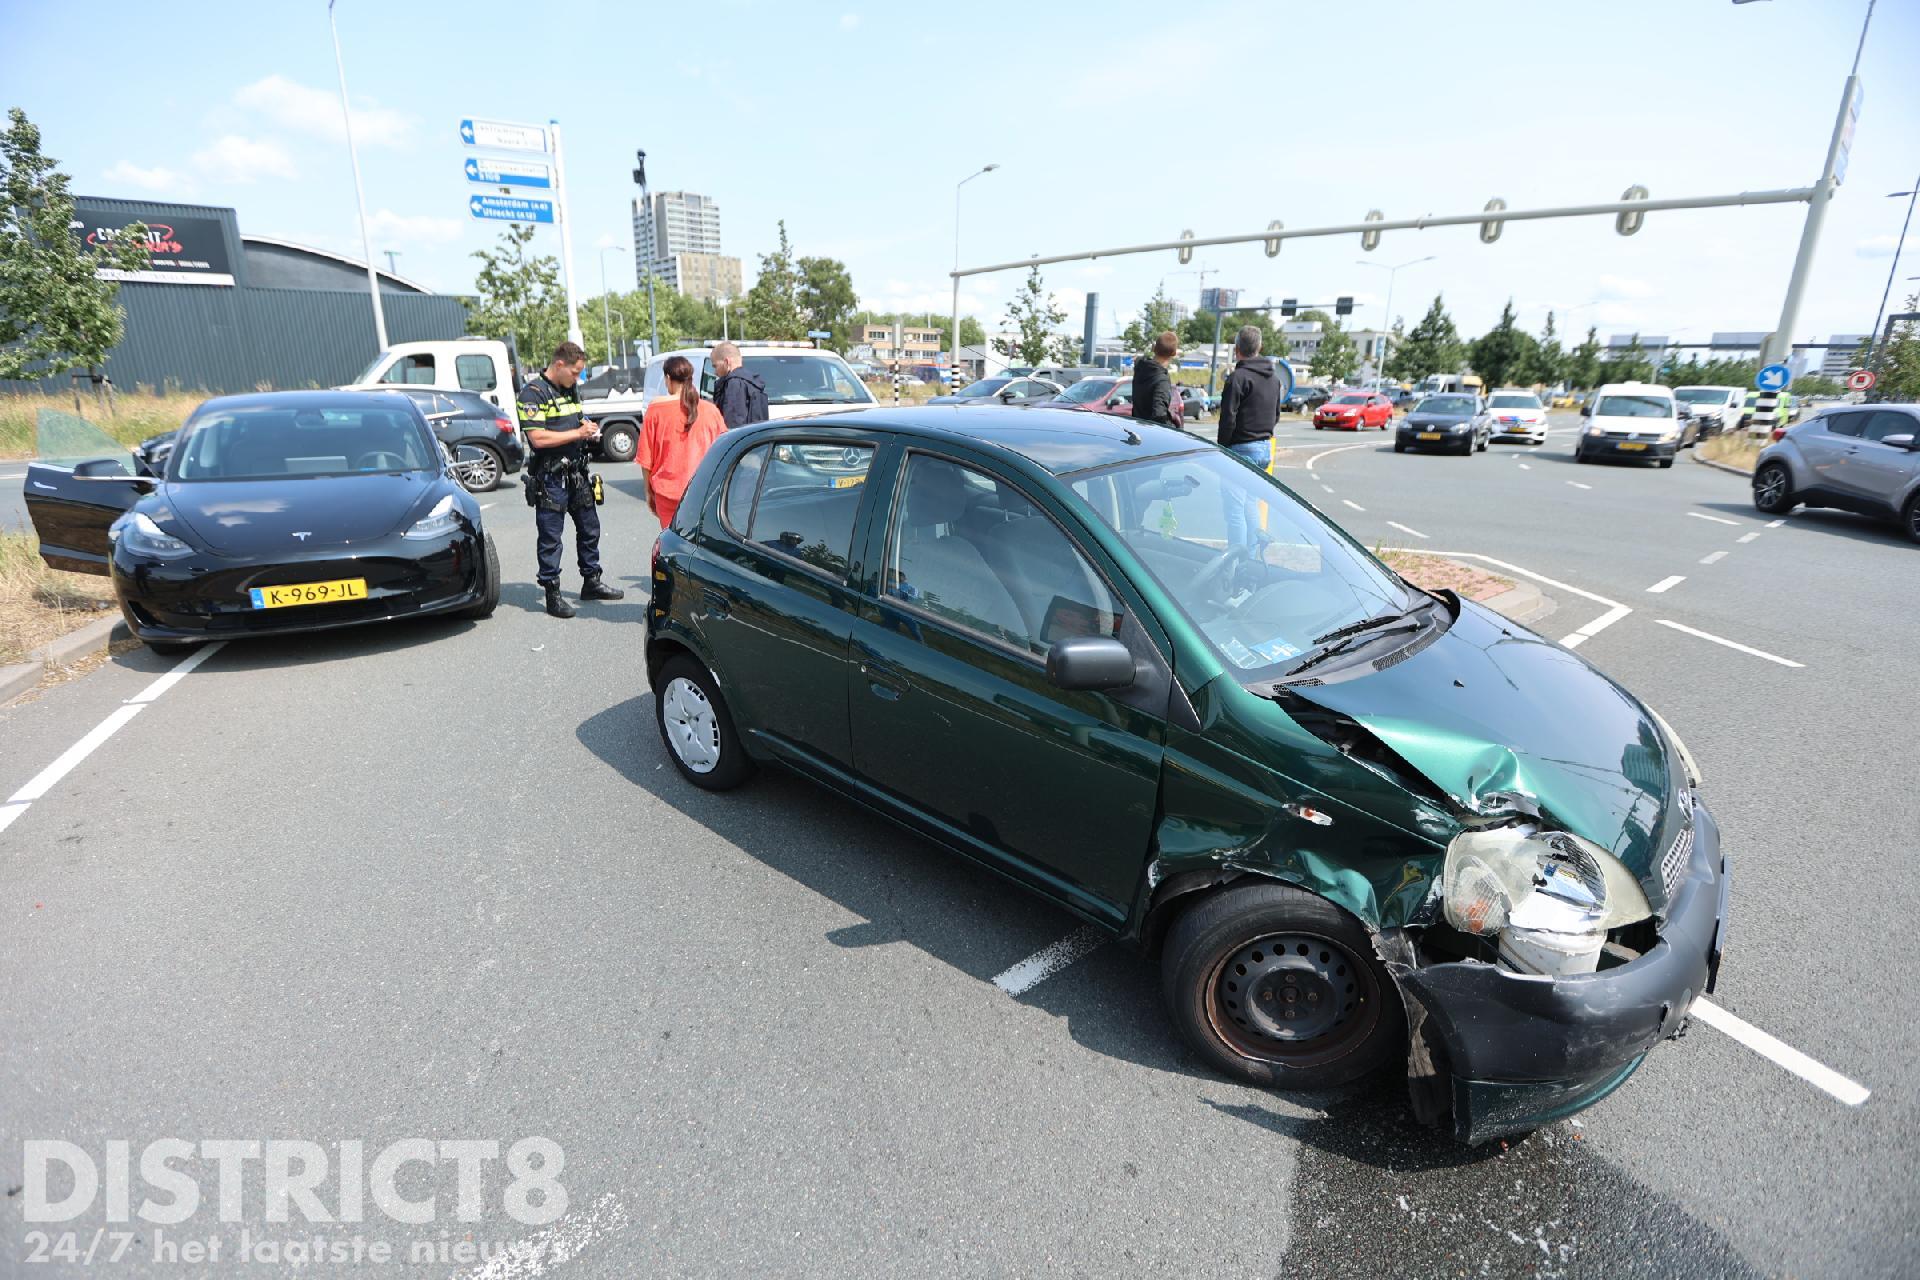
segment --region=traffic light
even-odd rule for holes
[[[1297,299],[1285,298],[1282,303],[1280,309],[1283,318],[1291,318],[1297,315],[1298,307]]]
[[[1344,317],[1352,314],[1354,307],[1353,297],[1349,296],[1339,296],[1336,301],[1336,315]]]

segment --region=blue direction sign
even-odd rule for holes
[[[463,118],[459,124],[459,135],[466,145],[484,148],[545,152],[548,148],[547,130],[539,126],[469,118]]]
[[[1784,363],[1775,363],[1766,366],[1759,370],[1755,378],[1756,389],[1762,392],[1781,392],[1786,390],[1792,379],[1791,369]]]
[[[551,171],[544,163],[471,156],[464,161],[464,172],[469,182],[495,186],[515,186],[539,189],[552,189]]]
[[[555,220],[553,202],[547,200],[497,195],[474,194],[469,197],[468,205],[471,216],[477,219],[552,224]]]

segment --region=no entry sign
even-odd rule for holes
[[[1853,391],[1867,391],[1874,387],[1877,381],[1877,376],[1873,370],[1859,369],[1850,372],[1846,380],[1847,387]]]

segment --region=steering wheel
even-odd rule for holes
[[[402,470],[406,468],[406,460],[396,453],[383,450],[375,450],[361,455],[354,464],[356,470]]]
[[[1226,608],[1225,593],[1215,595],[1214,589],[1224,577],[1230,581],[1228,571],[1238,559],[1252,561],[1252,554],[1247,548],[1229,545],[1206,562],[1198,571],[1191,584],[1191,591],[1206,603]]]

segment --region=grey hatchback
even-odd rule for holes
[[[1839,508],[1866,515],[1896,519],[1911,539],[1920,543],[1920,405],[1868,405],[1830,409],[1787,430],[1786,434],[1761,452],[1752,482],[1755,507],[1765,514],[1783,515],[1798,505]]]

